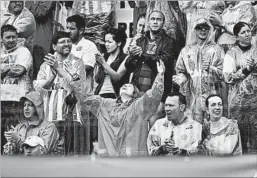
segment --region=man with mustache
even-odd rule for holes
[[[148,147],[149,155],[153,156],[166,155],[187,155],[196,152],[198,144],[201,139],[202,125],[192,119],[192,116],[186,113],[186,98],[181,93],[177,92],[173,92],[168,95],[165,102],[165,107],[166,117],[162,119],[157,120],[149,132],[147,143]]]
[[[20,38],[25,38],[25,45],[29,50],[32,54],[33,48],[33,44],[35,36],[36,30],[36,23],[33,14],[25,7],[24,6],[24,2],[22,1],[10,1],[8,8],[8,13],[4,14],[3,17],[3,21],[2,19],[1,25],[10,24],[14,26],[17,30],[18,36]]]
[[[77,121],[73,123],[80,126],[83,122],[81,114],[81,107],[80,102],[81,98],[80,94],[88,92],[88,86],[85,81],[86,79],[86,73],[84,65],[82,60],[71,54],[72,45],[72,41],[70,37],[70,33],[59,31],[52,37],[51,52],[45,56],[44,61],[45,61],[41,66],[37,76],[37,80],[34,81],[34,88],[42,93],[44,100],[45,108],[45,112],[49,121],[55,121],[58,123],[65,123],[70,124],[67,129],[74,129],[74,125],[71,125],[70,121]],[[69,112],[65,109],[67,105],[65,104],[64,99],[71,95],[75,96],[78,101],[75,109],[71,108]],[[71,136],[73,132],[70,130],[70,134],[63,136],[66,137]],[[81,152],[85,150],[80,150],[76,152]],[[71,139],[68,144],[71,144]],[[75,147],[79,149],[79,146]],[[76,89],[74,92],[74,87]],[[49,97],[49,92],[51,94]],[[65,121],[67,122],[60,122]]]

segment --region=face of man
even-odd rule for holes
[[[209,98],[209,102],[207,110],[207,112],[210,116],[210,120],[212,121],[216,121],[218,120],[222,117],[223,111],[223,106],[222,99],[220,97],[216,96]]]
[[[171,96],[173,97],[168,96],[165,102],[165,109],[166,115],[169,121],[172,121],[180,119],[178,118],[181,114],[182,113],[184,112],[185,105],[181,105],[179,101],[179,97],[177,96]]]
[[[144,34],[145,26],[145,18],[141,18],[138,20],[137,27],[137,33]]]
[[[124,84],[120,89],[120,96],[125,94],[125,95],[133,97],[134,90],[134,86],[131,84]]]
[[[66,31],[70,33],[70,37],[73,43],[77,42],[77,41],[79,38],[79,29],[77,27],[75,22],[68,22],[66,28],[68,30]]]
[[[41,156],[43,153],[40,145],[38,145],[34,147],[28,146],[30,145],[25,145],[24,148],[24,152],[25,156]]]
[[[7,50],[13,48],[17,45],[17,33],[13,31],[7,31],[3,33],[3,36],[2,41],[4,45]]]
[[[54,44],[53,47],[53,48],[55,51],[63,56],[68,56],[70,54],[72,46],[72,42],[70,38],[60,38],[55,46]]]
[[[150,15],[149,20],[149,27],[152,32],[160,32],[158,31],[162,30],[164,22],[164,18],[161,13],[157,12],[154,12]]]
[[[196,27],[196,34],[197,38],[199,38],[201,40],[206,40],[208,36],[210,28],[209,26],[204,25],[200,25]]]
[[[28,100],[27,99],[24,103],[24,108],[23,106],[24,114],[25,118],[29,119],[36,115],[37,111],[36,112],[36,108],[32,102]]]
[[[24,5],[23,1],[10,1],[10,10],[15,14],[20,14],[24,7]]]

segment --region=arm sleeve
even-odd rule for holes
[[[152,88],[145,93],[139,100],[137,100],[135,104],[136,112],[140,114],[142,118],[148,120],[157,110],[159,106],[164,90],[164,75],[158,74],[157,75],[157,76],[154,83],[153,82]]]
[[[14,63],[20,65],[24,67],[25,67],[26,71],[30,71],[29,70],[32,66],[32,60],[33,62],[32,56],[27,48],[23,47],[18,49],[19,50],[18,52],[17,61]]]
[[[225,56],[224,51],[223,49],[219,47],[218,49],[217,47],[217,50],[214,56],[213,62],[211,66],[211,71],[214,77],[215,75],[217,79],[222,79],[222,74],[223,76],[222,72],[223,68],[224,54]]]
[[[168,154],[164,150],[161,144],[161,138],[158,131],[158,126],[159,122],[157,121],[153,126],[149,132],[147,140],[148,151],[150,156],[157,156],[161,154],[166,154],[164,153]]]
[[[40,136],[44,141],[45,146],[46,150],[46,153],[51,153],[54,149],[56,145],[59,138],[59,134],[55,125],[53,124],[55,123],[50,123],[44,130],[41,136],[40,134]]]
[[[32,14],[30,16],[29,14],[21,18],[16,22],[18,23],[15,23],[15,26],[20,37],[25,38],[31,34],[32,34],[32,32],[36,30],[36,25],[35,20]]]
[[[228,52],[225,56],[223,66],[223,73],[224,79],[226,83],[234,83],[238,81],[242,80],[246,77],[243,73],[243,69],[241,69],[237,70],[236,63],[234,58],[231,52]]]
[[[54,2],[48,1],[41,1],[39,2],[38,3],[38,4],[31,3],[29,10],[30,8],[30,10],[33,14],[36,19],[40,21],[39,22],[45,18],[49,15],[50,12],[51,14],[51,9],[53,8]]]

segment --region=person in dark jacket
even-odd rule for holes
[[[157,67],[156,63],[158,60],[162,60],[167,70],[165,71],[164,78],[165,81],[164,86],[164,92],[162,100],[158,110],[156,114],[150,121],[150,127],[157,119],[165,116],[164,107],[164,99],[168,93],[172,91],[172,81],[168,79],[172,78],[173,74],[174,63],[176,59],[175,44],[175,39],[167,35],[167,34],[163,28],[165,22],[165,18],[164,14],[160,11],[153,11],[149,14],[148,21],[149,30],[145,36],[137,40],[137,44],[130,46],[130,55],[126,61],[125,65],[127,72],[133,72],[132,83],[136,85],[141,93],[144,93],[151,88],[152,85],[157,74]]]
[[[96,54],[96,59],[98,66],[97,71],[96,69],[95,79],[98,84],[97,88],[96,89],[94,94],[99,95],[104,98],[117,98],[115,97],[119,95],[119,90],[122,85],[126,83],[128,83],[129,78],[129,74],[125,74],[119,81],[113,81],[111,77],[108,73],[105,72],[106,65],[110,66],[114,71],[118,71],[119,67],[126,57],[126,54],[123,53],[123,48],[126,42],[127,35],[126,34],[124,30],[125,29],[120,29],[112,28],[106,33],[105,38],[105,45],[107,52],[108,53],[104,55],[98,54]]]

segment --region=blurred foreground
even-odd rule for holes
[[[88,157],[42,157],[38,158],[32,157],[10,157],[2,156],[1,167],[1,177],[77,177],[91,177],[95,176],[100,177],[130,177],[134,176],[153,177],[174,177],[172,176],[181,177],[209,177],[207,176],[216,177],[253,177],[257,170],[257,155],[244,155],[246,156],[232,157],[221,157],[217,158],[207,157],[192,157],[188,158],[180,157],[155,157],[133,158],[103,158],[86,156]]]

